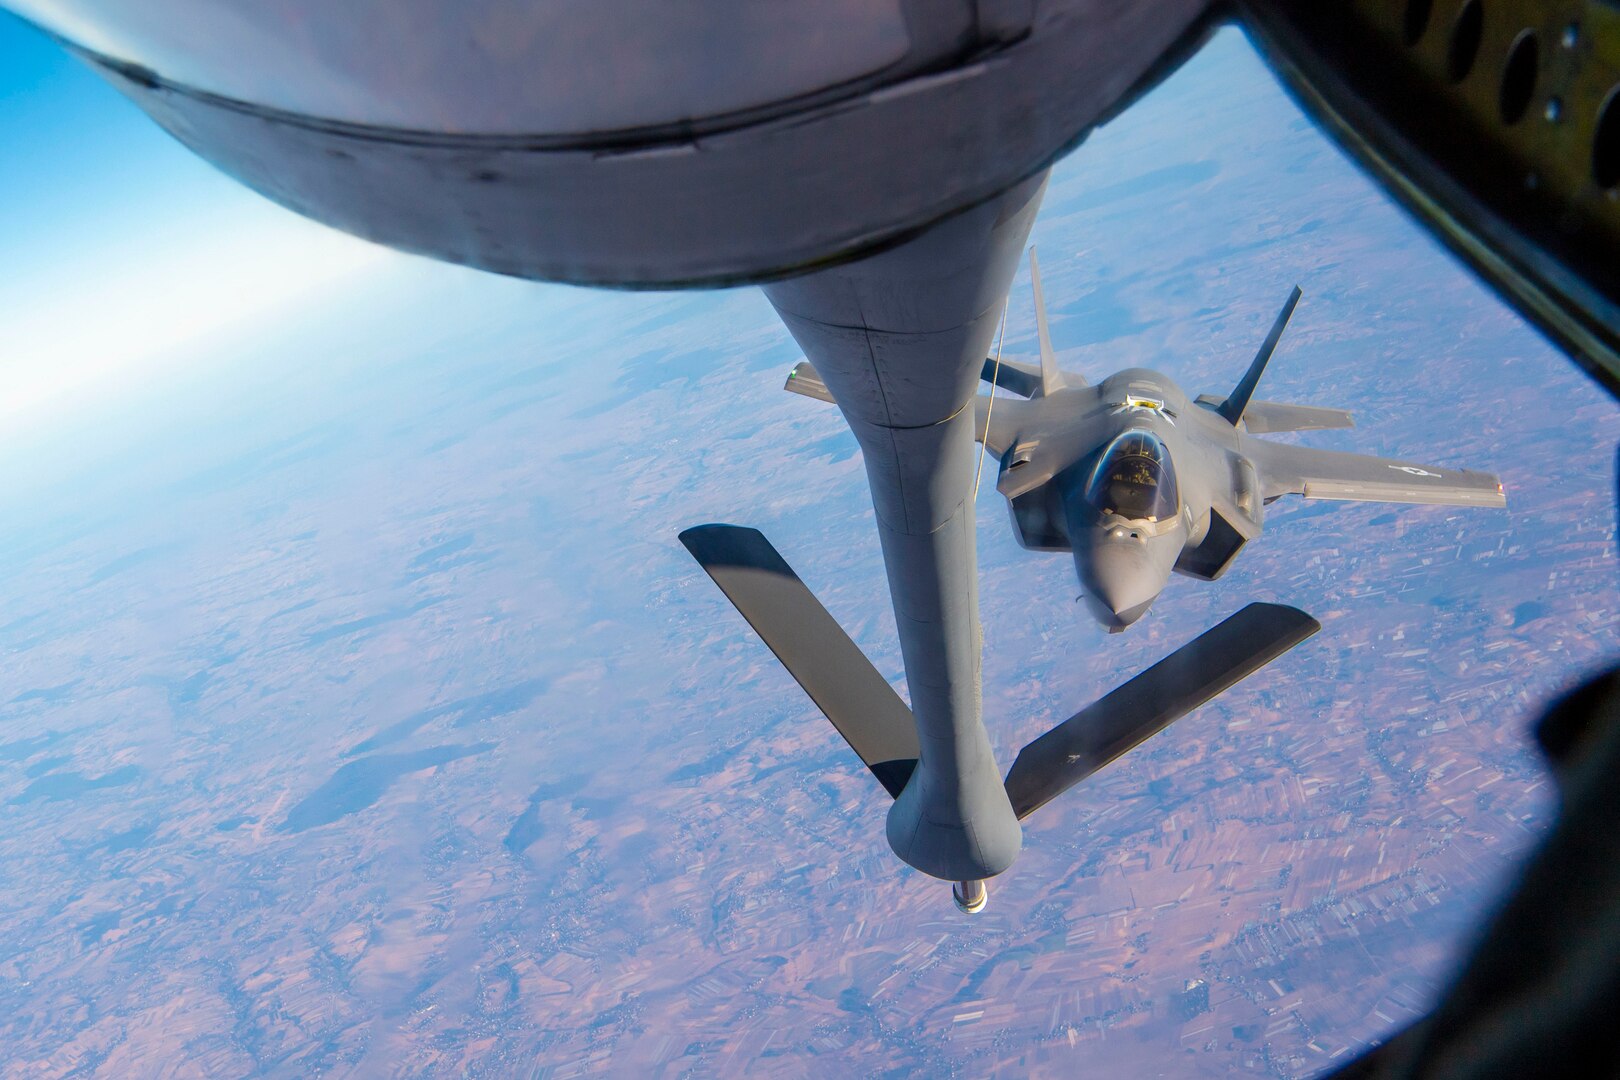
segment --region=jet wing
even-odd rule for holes
[[[1306,498],[1491,507],[1505,507],[1506,499],[1497,476],[1481,472],[1451,469],[1402,461],[1253,440],[1244,447],[1261,474],[1265,499],[1298,493]]]

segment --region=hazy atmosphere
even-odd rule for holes
[[[1305,295],[1263,386],[1266,398],[1353,410],[1358,427],[1282,439],[1500,474],[1508,510],[1281,501],[1231,572],[1213,584],[1177,578],[1142,623],[1111,637],[1081,610],[1070,558],[1021,550],[989,482],[977,501],[987,723],[999,758],[1252,599],[1299,605],[1324,631],[1031,819],[1021,860],[971,920],[884,844],[885,794],[675,540],[682,527],[719,520],[762,528],[884,673],[905,686],[862,462],[837,409],[781,391],[799,352],[760,292],[612,293],[520,282],[398,255],[300,220],[215,174],[34,29],[0,14],[0,466],[0,556],[0,876],[0,1070],[21,1075],[156,1076],[177,1061],[207,1075],[935,1075],[1314,1076],[1387,1035],[1431,1004],[1479,917],[1552,814],[1552,794],[1527,726],[1543,704],[1615,654],[1614,456],[1620,409],[1415,226],[1306,121],[1234,29],[1056,166],[1034,233],[1058,356],[1094,378],[1133,364],[1163,370],[1192,394],[1230,389],[1296,281]],[[1013,283],[1005,355],[1029,362],[1036,350],[1027,269]]]

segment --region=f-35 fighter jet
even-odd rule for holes
[[[1008,499],[1016,538],[1027,550],[1072,552],[1088,612],[1112,632],[1121,632],[1148,611],[1173,572],[1208,581],[1222,576],[1245,544],[1261,533],[1266,505],[1289,493],[1320,499],[1505,507],[1503,487],[1494,475],[1271,442],[1255,436],[1268,433],[1352,427],[1351,415],[1342,410],[1255,400],[1252,395],[1302,294],[1295,287],[1243,378],[1229,395],[1189,397],[1168,376],[1146,369],[1126,369],[1094,385],[1057,367],[1049,336],[1036,255],[1030,252],[1040,354],[1040,368],[989,358],[982,373],[993,391],[977,399],[979,441],[1001,461],[997,489]],[[821,400],[832,400],[808,361],[793,370],[786,388]],[[996,386],[1020,397],[995,399]]]

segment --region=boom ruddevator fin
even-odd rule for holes
[[[1235,426],[1239,423],[1255,391],[1266,366],[1275,350],[1292,314],[1302,295],[1302,290],[1296,285],[1278,315],[1249,368],[1232,392],[1218,408],[1217,412],[1230,423]]]
[[[1321,628],[1316,619],[1297,609],[1282,605],[1252,603],[1021,749],[1004,782],[1015,812],[1020,821],[1060,794],[1315,634]]]
[[[907,706],[759,530],[723,524],[707,524],[684,530],[678,537],[893,798],[898,796],[914,772],[919,753],[914,719]]]

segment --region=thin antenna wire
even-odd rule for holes
[[[1003,313],[1000,329],[998,333],[995,360],[991,383],[990,400],[987,407],[985,429],[981,455],[976,473],[974,488],[974,500],[976,501],[982,477],[985,456],[988,452],[988,441],[990,430],[990,421],[992,416],[1000,364],[1009,304],[1004,298]]]

